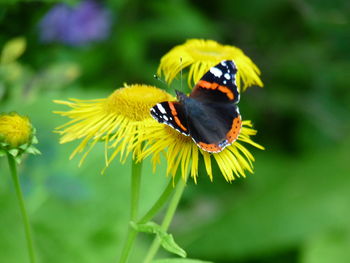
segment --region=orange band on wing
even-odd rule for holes
[[[222,92],[226,94],[229,99],[232,100],[234,99],[234,95],[232,91],[228,88],[225,86],[218,85],[217,83],[213,83],[202,80],[201,79],[198,83],[198,87],[199,86],[203,88],[215,90],[217,89]]]
[[[215,144],[206,144],[202,142],[199,142],[198,144],[200,148],[201,148],[206,151],[211,152],[218,152],[222,150],[222,148]]]
[[[230,130],[226,135],[226,137],[229,143],[231,143],[237,139],[241,129],[242,125],[241,117],[239,116],[234,119]]]
[[[182,129],[185,131],[187,131],[187,128],[183,126],[180,120],[177,116],[177,112],[175,108],[175,107],[172,102],[169,101],[168,103],[171,110],[171,112],[177,125]]]

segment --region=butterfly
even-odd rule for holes
[[[237,103],[239,102],[240,96],[236,82],[237,68],[233,61],[229,60],[224,60],[208,70],[195,86],[189,96],[177,90],[176,91],[177,101],[165,101],[157,104],[151,108],[150,112],[152,117],[160,123],[168,125],[176,130],[186,136],[190,136],[197,145],[203,150],[212,153],[216,153],[220,152],[226,147],[230,145],[237,139],[242,127],[242,122]]]

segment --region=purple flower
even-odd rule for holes
[[[66,4],[57,4],[43,17],[39,24],[40,36],[41,41],[46,43],[57,42],[73,46],[80,46],[85,45],[91,42],[104,40],[109,36],[111,25],[111,12],[99,4],[91,0],[86,0],[73,7]]]

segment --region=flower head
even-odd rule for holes
[[[58,42],[73,46],[81,46],[89,43],[93,41],[100,41],[106,39],[109,35],[111,24],[111,15],[109,11],[101,6],[99,3],[91,0],[86,0],[73,7],[63,3],[57,4],[44,16],[39,25],[41,41],[49,43],[52,42]]]
[[[71,118],[71,121],[55,129],[61,136],[60,143],[66,143],[75,140],[81,139],[82,141],[69,157],[72,158],[78,153],[82,152],[88,147],[80,162],[80,166],[88,154],[93,148],[98,141],[105,141],[105,153],[106,165],[107,167],[119,152],[121,155],[121,160],[124,160],[130,152],[134,152],[134,156],[140,153],[141,149],[140,137],[143,133],[145,122],[151,119],[149,112],[151,107],[159,102],[171,99],[172,97],[164,91],[152,86],[134,84],[129,86],[125,84],[123,88],[118,89],[107,98],[102,99],[86,100],[71,99],[67,101],[54,100],[55,103],[61,104],[71,107],[70,111],[56,111],[55,113]],[[108,149],[113,148],[113,154],[108,158]]]
[[[160,154],[164,152],[167,160],[167,174],[174,176],[180,168],[182,177],[184,180],[189,173],[194,180],[197,181],[199,160],[203,158],[207,174],[213,181],[212,162],[214,158],[224,177],[227,181],[232,181],[236,177],[245,176],[245,169],[252,173],[252,163],[254,159],[253,155],[248,151],[242,143],[246,143],[263,150],[264,148],[251,140],[251,136],[257,133],[252,127],[251,121],[243,121],[243,125],[237,141],[220,152],[211,154],[200,149],[193,141],[191,137],[183,135],[170,127],[152,120],[148,122],[143,139],[147,141],[145,148],[139,158],[145,158],[152,155],[153,166],[155,168],[160,159]]]
[[[237,85],[240,90],[243,91],[248,87],[253,85],[264,86],[259,76],[260,75],[260,71],[250,58],[245,55],[242,50],[236,47],[227,45],[222,45],[213,40],[191,39],[185,43],[177,46],[170,50],[167,54],[162,57],[158,71],[159,76],[163,73],[167,82],[170,84],[182,69],[189,67],[188,80],[188,84],[191,88],[193,83],[197,83],[204,74],[213,66],[223,60],[234,60],[235,63],[238,69],[237,76]]]
[[[37,154],[40,152],[32,145],[37,143],[37,140],[35,136],[35,130],[32,126],[28,118],[20,115],[16,113],[11,113],[7,114],[0,114],[0,156],[7,153],[13,155],[19,163],[21,155],[26,152],[28,153]]]

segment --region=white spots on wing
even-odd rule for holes
[[[159,122],[160,122],[160,119],[159,119],[157,114],[152,114],[151,112],[151,117],[152,117]]]
[[[225,81],[224,79],[223,84],[225,84],[226,86],[227,82],[226,79]]]
[[[229,79],[230,81],[231,77],[229,73],[225,73],[224,76],[228,81]]]
[[[189,136],[190,135],[184,132],[176,126],[173,125],[175,124],[171,122],[171,121],[173,118],[163,115],[159,115],[155,116],[156,115],[151,115],[154,119],[161,123],[169,126],[178,132],[179,132],[184,135],[187,136]],[[168,119],[170,118],[170,120],[169,122]]]
[[[186,136],[190,136],[179,129],[175,127],[170,123],[164,123],[166,124],[174,129],[178,132],[179,132],[184,135]]]
[[[226,140],[224,140],[218,144],[219,147],[224,148],[229,145],[230,145],[228,141],[229,140],[224,139]]]
[[[192,140],[196,143],[198,147],[205,151],[209,153],[218,153],[225,149],[225,148],[233,143],[234,142],[229,143],[228,140],[225,139],[222,141],[218,143],[220,144],[216,145],[220,147],[220,149],[216,151],[209,151],[205,149],[203,149],[199,143],[195,141],[193,137],[192,136]]]
[[[215,67],[211,67],[213,68],[210,68],[210,72],[216,77],[220,78],[222,75],[223,74],[221,70]]]
[[[240,112],[238,107],[237,106],[236,110],[239,115],[240,115]]]
[[[159,111],[163,114],[166,114],[166,110],[164,108],[161,104],[157,104],[157,107]]]
[[[173,118],[170,116],[168,116],[164,114],[159,114],[156,110],[152,108],[151,110],[151,114],[150,115],[156,120],[161,123],[165,124],[169,126],[178,132],[186,136],[189,136],[189,134],[185,133],[177,127],[173,125],[175,124],[173,122],[172,124]],[[163,105],[158,104],[157,107],[160,111],[164,110],[165,113],[165,109],[161,106]]]
[[[176,128],[175,129],[175,130],[186,136],[190,136],[189,135]]]
[[[227,66],[226,61],[222,61],[221,64],[221,65],[226,66]]]

